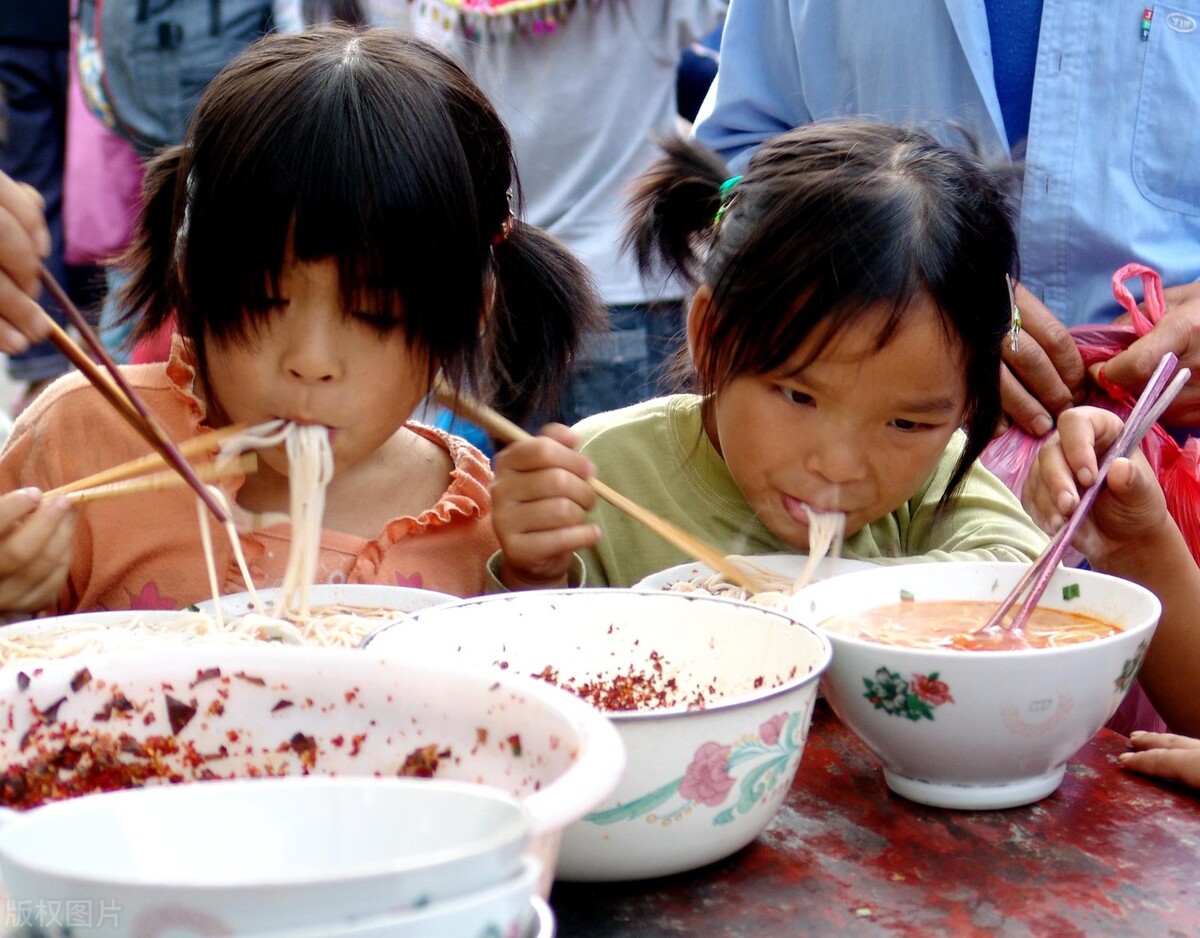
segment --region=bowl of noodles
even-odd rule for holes
[[[985,628],[986,622],[1028,568],[1025,564],[994,562],[936,562],[877,568],[811,584],[792,598],[791,614],[824,633],[834,646],[833,662],[822,681],[823,694],[834,711],[880,759],[889,789],[910,800],[941,808],[998,809],[1036,802],[1057,790],[1070,759],[1112,716],[1132,684],[1157,626],[1161,607],[1153,593],[1128,581],[1087,570],[1058,567],[1029,622],[1022,629]]]
[[[356,647],[374,628],[415,611],[459,599],[454,595],[426,589],[378,584],[313,584],[308,586],[303,597],[309,606],[306,612],[293,600],[289,609],[279,609],[283,588],[269,588],[220,596],[219,603],[209,599],[196,605],[199,611],[212,614],[219,604],[223,618],[261,617],[290,622],[296,629],[297,643]]]
[[[492,785],[518,798],[531,812],[533,829],[528,852],[543,864],[542,895],[547,894],[563,829],[604,800],[618,783],[624,764],[624,750],[616,731],[601,714],[563,690],[512,675],[483,673],[452,662],[413,662],[364,650],[263,644],[196,643],[118,652],[85,652],[55,660],[18,660],[0,668],[0,805],[19,811],[91,793],[168,783],[173,784],[251,777],[319,775],[434,778]]]
[[[757,574],[769,588],[764,592],[753,594],[743,587],[730,583],[708,565],[698,561],[676,565],[646,576],[634,588],[704,593],[784,608],[792,592],[799,586],[845,573],[872,568],[872,564],[856,559],[826,556],[810,560],[810,555],[799,553],[779,553],[748,556],[731,555],[729,559],[746,566]]]
[[[793,782],[807,740],[819,678],[832,655],[826,639],[779,610],[714,596],[663,591],[610,588],[530,591],[493,595],[425,609],[373,633],[364,650],[400,661],[424,657],[461,662],[491,674],[516,676],[534,686],[548,682],[576,694],[610,719],[624,741],[628,764],[614,793],[564,832],[557,878],[575,881],[635,880],[687,871],[721,859],[751,843],[774,817]]]

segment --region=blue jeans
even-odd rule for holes
[[[78,304],[80,292],[76,269],[67,269],[63,254],[62,200],[65,142],[68,55],[66,48],[34,43],[0,42],[0,169],[17,180],[31,184],[45,199],[45,215],[52,241],[52,252],[45,262],[48,270]],[[13,380],[31,382],[53,378],[70,370],[71,365],[51,343],[45,341],[9,358],[8,369]],[[46,293],[39,299],[43,306],[61,325],[66,318]],[[90,270],[80,276],[85,279],[91,275]]]
[[[611,324],[608,332],[594,337],[576,357],[557,412],[551,419],[570,425],[590,415],[631,405],[673,391],[669,373],[671,362],[685,344],[685,315],[682,301],[651,304],[615,306],[609,308]]]

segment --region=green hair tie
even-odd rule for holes
[[[726,179],[720,186],[718,192],[721,200],[721,204],[715,215],[713,222],[714,226],[720,222],[728,207],[729,203],[729,192],[742,180],[743,176],[739,174]]]

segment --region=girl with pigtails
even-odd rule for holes
[[[551,424],[535,439],[509,445],[497,456],[492,508],[502,549],[491,571],[509,589],[575,584],[625,586],[687,559],[652,532],[596,498],[586,480],[592,474],[669,521],[733,554],[808,551],[811,512],[845,514],[844,556],[883,562],[928,559],[1032,560],[1047,541],[1005,486],[976,461],[999,421],[1001,346],[1013,324],[1005,277],[1014,274],[1015,244],[1005,169],[993,169],[967,148],[947,148],[919,129],[850,121],[810,124],[780,135],[759,148],[742,177],[731,177],[719,158],[695,142],[669,141],[660,160],[640,178],[633,199],[628,241],[644,270],[664,262],[690,279],[695,288],[686,324],[695,393],[669,396],[583,420],[571,429]]]
[[[402,584],[469,596],[485,590],[487,557],[495,550],[487,460],[465,440],[409,420],[441,372],[452,385],[485,394],[516,420],[552,403],[575,347],[603,318],[585,271],[555,240],[514,218],[520,195],[508,135],[493,108],[463,70],[433,48],[398,31],[325,27],[298,34],[269,36],[240,54],[206,87],[183,143],[162,152],[148,166],[143,217],[125,262],[132,276],[126,295],[140,337],[175,330],[168,361],[128,367],[128,380],[177,442],[232,424],[258,425],[275,419],[328,427],[335,468],[326,492],[318,581]],[[78,508],[66,582],[56,598],[29,611],[181,607],[209,596],[193,494],[177,488],[141,497],[100,502]],[[0,492],[28,486],[43,491],[143,454],[146,446],[82,377],[70,375],[49,389],[18,423],[0,459]],[[288,459],[279,447],[260,453],[258,472],[222,482],[256,586],[278,584],[287,557]],[[221,592],[245,589],[230,546],[214,538]]]

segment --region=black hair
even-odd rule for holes
[[[494,108],[469,76],[441,51],[401,31],[329,25],[294,34],[267,36],[241,53],[209,84],[199,101],[183,143],[159,154],[147,167],[141,224],[125,260],[133,275],[123,299],[137,321],[135,337],[149,336],[173,320],[195,347],[201,382],[208,386],[206,337],[221,342],[245,340],[270,310],[289,242],[299,262],[336,259],[345,307],[394,312],[408,340],[429,351],[431,380],[439,367],[454,386],[482,392],[515,421],[552,406],[567,375],[571,355],[589,331],[603,327],[605,312],[584,266],[550,235],[513,219],[521,204],[510,138]],[[494,300],[485,326],[480,319],[493,292]]]
[[[947,334],[961,344],[965,363],[967,445],[943,497],[944,506],[991,438],[1001,414],[1000,389],[1001,346],[1011,322],[1004,274],[1016,277],[1017,256],[1011,195],[1018,173],[1011,164],[987,161],[964,132],[964,147],[945,146],[919,128],[856,120],[840,120],[805,125],[770,139],[755,152],[741,178],[722,189],[730,174],[721,159],[696,141],[662,140],[664,155],[640,177],[632,196],[626,241],[644,272],[664,263],[692,281],[710,286],[713,297],[706,323],[706,355],[696,365],[698,388],[708,398],[741,374],[764,374],[782,366],[811,335],[814,340],[813,359],[837,332],[883,302],[892,312],[878,329],[876,349],[887,344],[914,299],[924,293],[935,304]]]

